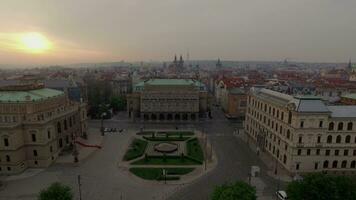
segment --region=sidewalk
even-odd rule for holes
[[[88,137],[86,140],[82,138],[78,137],[77,140],[78,141],[85,144],[92,145],[97,145],[101,146],[103,142],[103,138],[104,138],[101,134],[99,129],[92,128],[88,128]],[[76,144],[77,149],[79,154],[78,155],[79,164],[84,161],[91,155],[96,151],[101,149],[99,149],[94,147],[85,147],[78,144]],[[69,154],[59,156],[56,161],[56,163],[61,164],[74,164],[74,158],[72,154],[73,153],[67,153]]]
[[[274,172],[275,168],[275,159],[270,155],[266,152],[260,151],[259,153],[259,157],[267,167],[268,168],[267,175],[277,180],[280,180],[284,182],[291,182],[293,179],[284,168],[281,167],[279,163],[277,166],[278,171],[277,176]],[[257,154],[257,147],[255,143],[251,138],[247,138],[247,136],[242,129],[241,129],[239,134],[234,134],[235,136],[239,138],[247,144],[247,141],[251,150],[255,151]]]

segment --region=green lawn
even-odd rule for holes
[[[198,160],[185,156],[184,156],[183,160],[181,156],[166,156],[166,158],[163,157],[165,156],[148,156],[146,160],[146,158],[143,158],[134,162],[130,163],[133,165],[199,165],[203,163]]]
[[[124,160],[127,161],[132,160],[139,157],[143,155],[146,149],[148,142],[144,140],[138,139],[134,139],[132,143],[131,144],[130,148],[129,148],[124,156]]]
[[[191,138],[189,137],[179,137],[175,136],[173,137],[171,136],[167,137],[163,136],[165,137],[159,136],[160,137],[156,136],[155,137],[149,136],[143,136],[144,139],[151,141],[185,141]]]
[[[143,179],[148,180],[163,180],[165,179],[163,175],[163,168],[130,168],[130,172]],[[193,171],[195,169],[193,168],[165,168],[167,171],[167,175],[166,180],[179,180],[179,175],[184,175],[189,173]]]
[[[204,160],[204,153],[201,147],[197,138],[192,138],[194,139],[189,140],[186,142],[187,152],[187,156],[188,156],[196,160],[203,162]]]

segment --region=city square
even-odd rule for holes
[[[233,133],[236,128],[241,128],[240,122],[232,122],[225,119],[212,121],[204,121],[187,124],[183,123],[179,124],[175,123],[148,123],[144,124],[145,130],[170,130],[175,129],[177,125],[180,130],[197,130],[205,132],[213,147],[217,158],[216,166],[204,173],[191,180],[185,181],[175,184],[165,184],[161,181],[154,184],[142,180],[138,178],[133,178],[127,167],[122,160],[132,137],[137,133],[141,131],[138,124],[133,122],[126,118],[124,113],[110,120],[104,120],[105,127],[116,127],[124,130],[123,133],[106,133],[102,142],[102,149],[98,149],[78,164],[69,163],[65,164],[61,163],[57,163],[48,168],[39,172],[29,173],[28,177],[20,177],[14,180],[5,181],[5,184],[0,193],[0,199],[18,200],[20,199],[29,200],[36,199],[37,193],[47,185],[53,182],[59,181],[71,185],[77,198],[79,196],[77,178],[79,174],[81,178],[82,199],[139,199],[143,198],[154,199],[180,199],[185,198],[198,199],[207,198],[215,186],[230,180],[247,180],[249,176],[250,166],[257,165],[261,167],[261,178],[264,183],[261,191],[266,198],[264,199],[270,199],[278,184],[282,187],[283,183],[274,178],[272,178],[266,173],[270,170],[260,159],[252,148],[249,148],[244,140],[237,136]],[[100,134],[100,121],[93,120],[88,122],[92,134]],[[213,110],[216,116],[223,115],[220,110]],[[140,192],[134,192],[139,188]]]

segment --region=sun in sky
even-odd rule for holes
[[[28,33],[23,33],[19,38],[19,40],[21,48],[22,49],[30,53],[42,53],[47,51],[50,50],[51,46],[51,42],[43,35],[40,33],[34,32],[30,32]]]

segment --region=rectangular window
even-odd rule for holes
[[[320,155],[320,149],[317,149],[316,151],[316,155]]]
[[[339,150],[335,150],[335,156],[338,156],[339,154]]]
[[[323,126],[323,121],[319,121],[319,128],[322,128]]]
[[[4,146],[7,146],[5,147],[9,146],[9,143],[8,138],[4,138]]]
[[[37,150],[33,150],[33,155],[36,156],[38,155]]]
[[[36,134],[32,134],[31,136],[32,138],[32,142],[36,142]]]
[[[301,155],[301,151],[303,150],[299,149],[298,150],[298,155]]]
[[[348,150],[344,150],[344,156],[348,156]]]
[[[296,163],[296,170],[299,170],[300,166],[299,162],[297,165]]]
[[[298,143],[302,143],[302,136],[299,136],[299,138]]]
[[[353,156],[356,156],[356,150],[353,150]]]
[[[315,163],[314,168],[316,171],[318,168],[318,163]]]
[[[310,149],[307,149],[307,155],[310,155],[311,151]]]
[[[301,121],[300,123],[300,127],[303,128],[304,126],[304,121]]]
[[[48,139],[52,138],[51,137],[51,133],[49,129],[48,131]]]
[[[325,153],[326,156],[329,156],[330,154],[330,150],[326,150]]]
[[[317,141],[317,143],[321,143],[321,136],[318,136]]]

